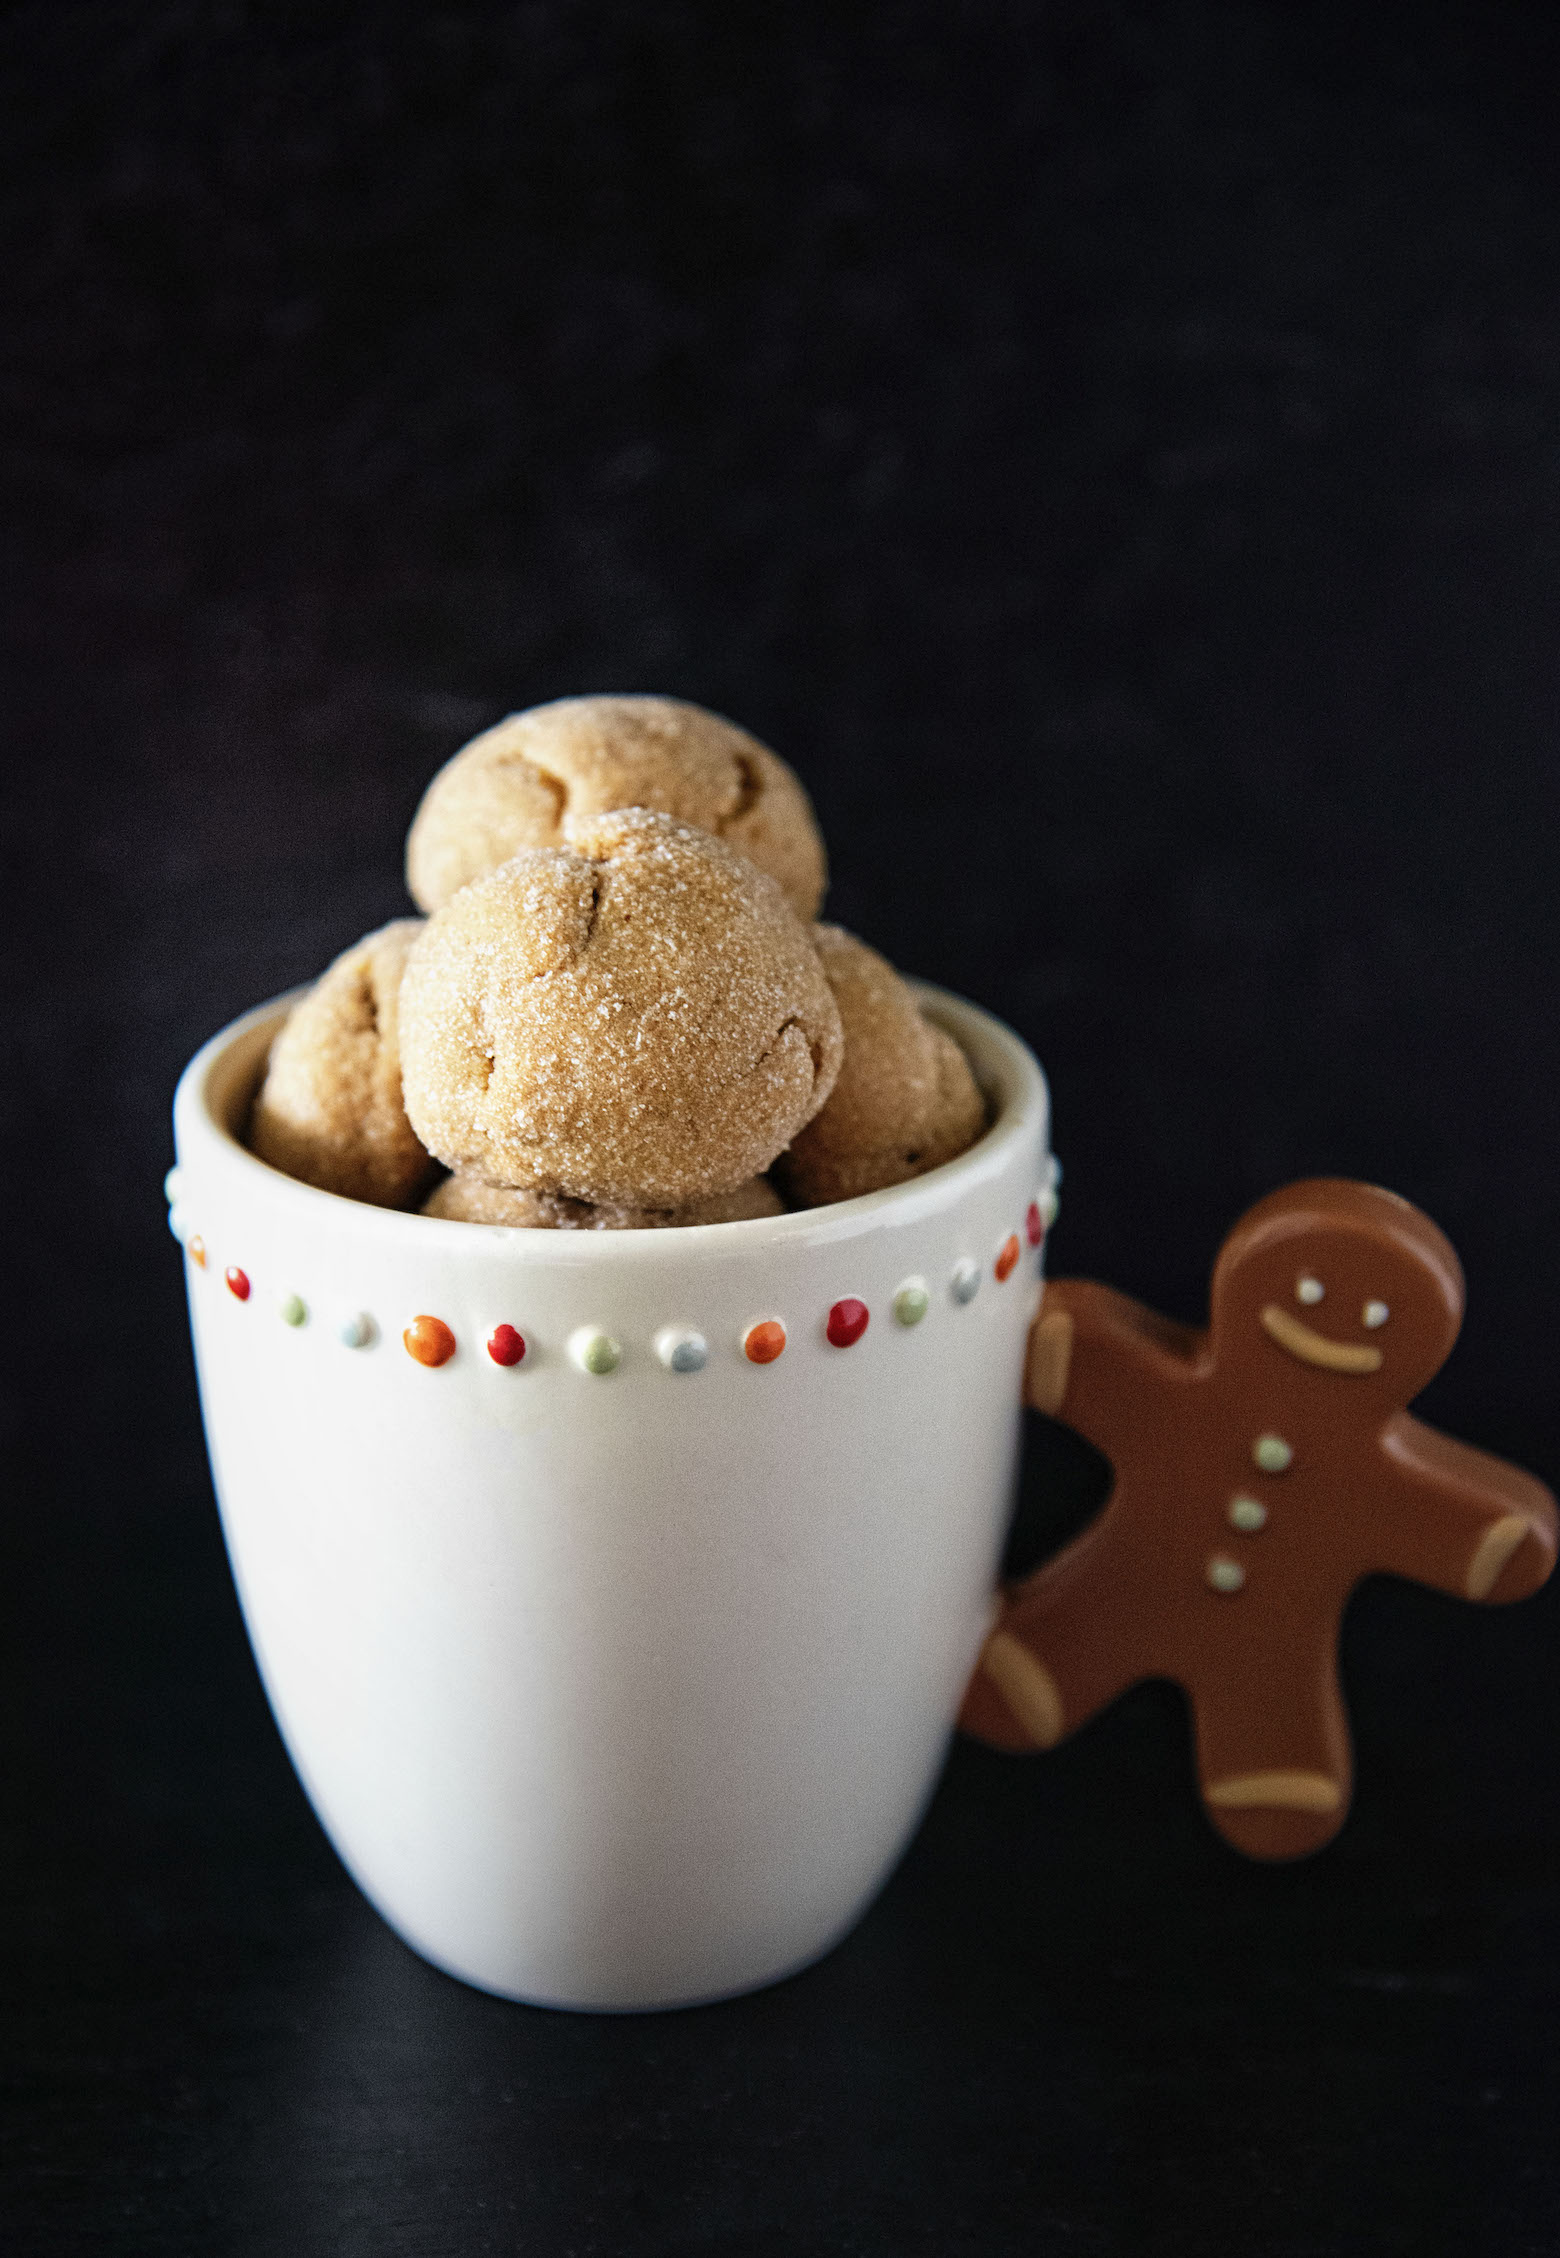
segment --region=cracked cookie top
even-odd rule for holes
[[[402,1066],[407,1113],[420,1138],[445,1164],[497,1184],[640,1208],[669,1208],[730,1189],[761,1173],[830,1095],[841,1061],[840,1016],[809,935],[775,881],[719,838],[662,814],[634,808],[569,825],[569,846],[525,851],[459,892],[434,914],[409,957],[400,1000]]]
[[[522,849],[562,845],[570,823],[631,806],[653,809],[719,836],[775,879],[803,920],[817,915],[827,878],[823,844],[807,795],[789,766],[737,725],[694,704],[661,696],[593,695],[562,699],[511,716],[464,747],[434,776],[414,819],[407,841],[407,884],[419,906],[432,912],[463,886],[498,867]]]

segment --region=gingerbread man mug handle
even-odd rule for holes
[[[1001,1749],[1052,1748],[1138,1680],[1163,1676],[1183,1686],[1192,1711],[1200,1792],[1210,1822],[1232,1846],[1255,1858],[1289,1859],[1320,1849],[1344,1823],[1352,1786],[1350,1738],[1336,1667],[1339,1626],[1350,1592],[1369,1573],[1392,1572],[1477,1602],[1513,1601],[1539,1588],[1555,1563],[1556,1501],[1535,1477],[1421,1424],[1406,1408],[1450,1353],[1463,1315],[1463,1275],[1451,1244],[1420,1210],[1380,1188],[1337,1179],[1300,1182],[1268,1196],[1235,1225],[1215,1263],[1207,1327],[1181,1327],[1098,1283],[1051,1281],[1029,1337],[1025,1400],[1074,1428],[1110,1458],[1115,1480],[1102,1515],[1072,1544],[1004,1596],[960,1713],[964,1730]]]

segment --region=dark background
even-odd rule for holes
[[[1473,1289],[1465,1338],[1427,1407],[1469,1438],[1559,1477],[1556,1014],[1560,540],[1560,27],[1550,6],[994,5],[71,6],[3,12],[5,620],[7,1286],[1,1753],[5,2248],[50,2253],[610,2254],[1551,2253],[1560,2245],[1560,1591],[1503,1616],[1386,1583],[1360,1594],[1344,1642],[1360,1752],[1355,1817],[1315,1863],[1260,1871],[1225,1853],[1195,1811],[1179,1697],[1146,1687],[1049,1760],[958,1748],[921,1839],[856,1935],[814,1972],[743,2004],[669,2017],[593,2021],[500,2005],[424,1968],[368,1913],[317,1831],[268,1718],[230,1589],[206,1472],[162,1177],[176,1072],[211,1030],[400,909],[400,841],[423,782],[458,743],[509,708],[578,689],[665,688],[734,713],[804,774],[833,848],[832,911],[909,968],[980,997],[1030,1038],[1049,1067],[1068,1187],[1053,1259],[1195,1317],[1219,1234],[1250,1197],[1301,1172],[1364,1173],[1421,1201],[1462,1248]],[[1086,1454],[1037,1422],[1022,1545],[1032,1554],[1099,1493]]]

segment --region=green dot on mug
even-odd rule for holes
[[[306,1322],[308,1314],[307,1306],[300,1296],[295,1293],[289,1293],[281,1299],[278,1305],[278,1313],[284,1323],[295,1328],[300,1327]]]
[[[573,1335],[570,1341],[570,1352],[575,1362],[583,1371],[596,1376],[605,1376],[616,1370],[621,1361],[622,1351],[619,1343],[604,1331],[583,1327]]]
[[[929,1291],[921,1278],[906,1279],[895,1293],[892,1305],[894,1317],[901,1326],[908,1327],[918,1324],[927,1313],[930,1303]]]

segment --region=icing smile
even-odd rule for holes
[[[1278,1305],[1268,1304],[1260,1312],[1260,1322],[1270,1337],[1289,1353],[1304,1362],[1326,1370],[1362,1375],[1379,1370],[1383,1360],[1381,1349],[1371,1346],[1336,1342],[1316,1332]]]

